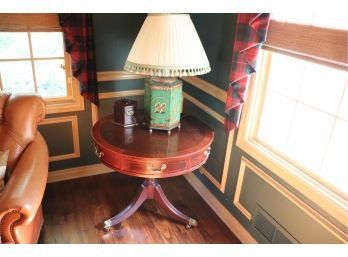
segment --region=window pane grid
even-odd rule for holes
[[[33,77],[34,81],[35,91],[36,94],[38,91],[36,76],[34,63],[32,59],[33,57],[32,43],[30,33],[28,32],[27,34],[28,38],[30,53],[31,64]]]
[[[33,92],[41,94],[45,98],[51,98],[55,99],[66,98],[68,93],[67,82],[67,76],[65,70],[65,60],[62,33],[60,32],[7,32],[0,35],[0,36],[4,35],[0,40],[0,44],[5,47],[5,51],[0,51],[0,72],[2,69],[5,73],[0,75],[1,82],[0,83],[1,89],[4,89],[14,93],[19,92]],[[17,51],[13,50],[11,45],[6,47],[7,42],[5,38],[11,38],[12,35],[19,37],[20,34],[22,40],[26,40],[26,46],[28,50],[27,56],[18,56]],[[19,69],[6,69],[6,66],[11,67],[19,63],[27,63],[31,66],[25,66],[31,74],[26,73],[25,80],[18,80],[21,74],[16,71]],[[51,43],[47,47],[47,40]],[[22,36],[26,34],[26,39]],[[37,70],[40,66],[40,72]],[[53,43],[55,46],[51,47]],[[38,79],[39,72],[40,74]]]
[[[346,159],[338,146],[342,145],[341,141],[345,139],[348,146],[348,121],[346,117],[347,96],[348,80],[347,73],[342,75],[335,71],[325,70],[330,68],[313,67],[311,63],[305,63],[304,67],[297,71],[295,65],[292,70],[286,67],[286,60],[282,63],[278,61],[286,58],[293,62],[293,57],[286,56],[281,58],[275,53],[270,53],[270,68],[265,69],[265,76],[263,80],[265,96],[261,102],[260,121],[255,132],[255,140],[277,155],[337,194],[346,199],[348,191],[346,184],[347,177],[343,178],[348,166]],[[296,59],[297,66],[301,66],[303,61]],[[329,91],[319,91],[325,88],[326,83]],[[320,78],[310,78],[313,74]],[[278,77],[271,78],[276,72]],[[333,173],[342,174],[336,177]],[[334,165],[337,170],[331,170]],[[293,74],[297,78],[290,78]],[[340,160],[335,156],[342,156]],[[324,79],[321,78],[324,73]]]
[[[338,110],[337,108],[337,113],[338,114],[334,115],[331,113],[318,108],[312,105],[300,100],[297,98],[286,95],[283,93],[278,91],[278,90],[270,88],[267,88],[266,91],[268,92],[272,92],[278,95],[293,101],[297,103],[299,103],[311,108],[322,113],[329,115],[335,118],[336,119],[348,122],[348,119],[339,115],[340,110],[344,109],[342,107],[343,103],[341,100],[341,105],[340,103]],[[342,97],[343,99],[343,96]]]

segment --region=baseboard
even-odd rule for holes
[[[193,173],[191,173],[184,176],[191,185],[201,196],[227,226],[239,239],[243,243],[249,244],[253,244],[258,243],[243,226],[239,222],[216,198],[204,185]]]
[[[95,164],[93,165],[81,166],[73,168],[66,169],[48,172],[48,183],[50,183],[67,180],[80,178],[83,177],[101,174],[113,172],[115,171],[111,169],[102,164]]]

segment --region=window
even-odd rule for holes
[[[70,56],[64,50],[63,34],[58,23],[58,16],[54,14],[0,14],[0,90],[8,91],[12,93],[27,92],[34,92],[43,96],[47,103],[47,112],[51,113],[84,110],[83,101],[78,91],[78,83],[76,79],[72,77],[71,71]]]
[[[301,169],[320,181],[329,183],[336,192],[348,193],[347,181],[348,161],[344,148],[348,146],[348,81],[347,72],[276,53],[268,53],[269,68],[266,72],[267,82],[264,89],[265,93],[259,125],[255,135],[261,143],[267,145],[287,158]]]
[[[347,32],[347,22],[337,17],[329,22],[325,29],[325,20],[315,15],[308,17],[279,15],[271,17],[281,18],[282,22],[271,20],[268,38],[259,63],[258,75],[254,80],[245,105],[237,142],[240,147],[301,193],[312,200],[316,204],[336,219],[345,224],[348,211],[347,201],[348,197],[347,175],[348,167],[347,149],[348,145],[348,99]]]
[[[0,85],[3,90],[14,93],[21,92],[36,92],[46,98],[59,97],[67,97],[67,75],[64,69],[65,67],[63,37],[62,32],[0,32]]]

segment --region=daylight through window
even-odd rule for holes
[[[328,182],[342,192],[348,193],[347,180],[348,162],[345,149],[348,144],[348,79],[346,71],[341,70],[275,53],[267,53],[270,55],[268,69],[265,74],[267,82],[265,86],[265,93],[261,117],[256,136],[259,140],[293,162],[301,169],[309,172],[314,178]]]
[[[66,97],[68,93],[67,90],[67,78],[65,68],[65,56],[62,32],[0,32],[0,85],[1,89],[12,93],[23,92],[36,92],[46,98],[53,98]]]

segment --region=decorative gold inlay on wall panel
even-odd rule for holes
[[[223,191],[224,193],[226,184],[229,167],[232,150],[234,134],[234,131],[230,131],[228,135],[228,138],[226,147],[224,164],[222,174],[221,182],[217,181],[211,174],[207,169],[202,166],[199,170],[203,174],[210,180],[212,184],[218,188],[222,193]],[[184,98],[191,102],[199,108],[203,110],[209,114],[212,117],[221,123],[224,124],[224,117],[216,112],[206,105],[199,101],[195,98],[185,92],[183,92],[183,94]]]
[[[50,162],[64,160],[69,159],[76,158],[80,157],[80,149],[79,138],[78,125],[77,116],[64,116],[66,117],[50,118],[45,119],[38,125],[44,125],[55,124],[60,123],[71,122],[72,129],[73,143],[74,152],[72,153],[60,155],[52,156],[48,157]]]
[[[97,78],[98,82],[114,81],[121,80],[140,79],[145,78],[146,76],[135,74],[125,71],[103,71],[101,72],[97,72]]]
[[[183,97],[194,104],[198,107],[206,112],[215,119],[221,123],[224,124],[224,122],[225,118],[223,116],[216,112],[206,105],[199,101],[195,98],[185,92],[183,92]]]
[[[233,203],[245,216],[249,220],[251,220],[252,216],[250,212],[240,203],[240,196],[244,180],[245,173],[246,167],[247,167],[269,185],[272,187],[294,204],[304,212],[321,225],[341,241],[347,243],[348,243],[348,234],[344,232],[337,227],[332,223],[326,219],[316,211],[295,195],[284,187],[270,176],[250,161],[244,157],[242,157],[241,162],[239,173],[237,181],[236,191],[234,196]]]
[[[219,87],[213,84],[198,77],[182,77],[181,79],[196,87],[201,90],[222,102],[225,102],[227,97],[227,91],[222,89]]]
[[[92,122],[92,126],[97,122],[99,118],[98,113],[98,106],[92,103],[91,104],[91,108]]]
[[[116,98],[130,96],[135,96],[144,95],[144,90],[142,89],[138,89],[140,90],[133,90],[121,91],[113,92],[99,93],[99,99],[103,99]]]

